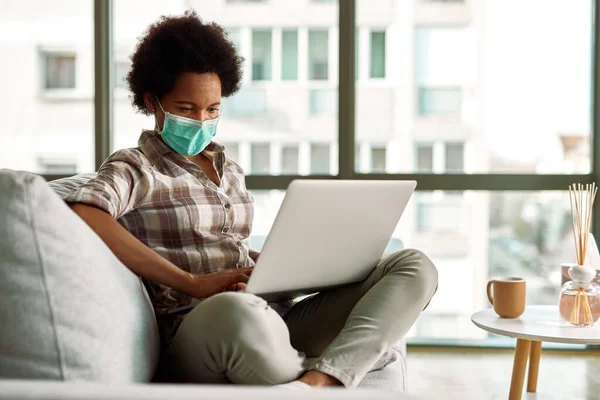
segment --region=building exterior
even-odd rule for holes
[[[584,173],[589,171],[591,28],[591,3],[562,0],[550,3],[539,0],[357,0],[356,61],[356,170],[365,173]],[[193,7],[205,21],[214,21],[224,26],[246,61],[243,87],[237,95],[224,100],[217,139],[226,145],[228,155],[238,161],[248,174],[265,175],[337,174],[338,3],[330,0],[148,0],[142,3],[131,0],[114,0],[113,45],[115,64],[114,149],[135,146],[141,129],[153,127],[153,119],[133,113],[123,81],[138,36],[161,15],[179,14]],[[0,115],[0,166],[49,174],[93,171],[94,88],[93,53],[93,1],[63,0],[55,2],[0,0],[0,49],[6,62],[0,64]],[[547,193],[416,192],[394,235],[404,246],[424,249],[440,268],[440,288],[432,303],[409,334],[416,340],[439,339],[482,340],[488,335],[470,325],[469,314],[487,304],[484,287],[488,277],[500,272],[529,274],[536,291],[546,294],[551,267],[530,271],[528,265],[558,263],[550,250],[538,246],[528,262],[522,261],[526,251],[510,245],[517,243],[528,249],[535,245],[533,236],[517,236],[521,223],[538,233],[540,216],[525,211],[556,203],[555,229],[561,237],[563,206]],[[284,192],[255,191],[257,210],[254,234],[262,238],[268,233]],[[577,136],[576,145],[564,137]],[[541,303],[553,297],[540,294]]]

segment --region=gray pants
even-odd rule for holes
[[[431,299],[437,287],[437,270],[431,261],[420,251],[409,249],[393,254],[382,260],[365,281],[320,293],[302,300],[286,312],[283,318],[262,299],[247,293],[229,292],[212,296],[195,307],[182,322],[168,350],[169,365],[176,370],[171,372],[187,381],[202,383],[221,383],[230,382],[249,385],[270,385],[288,382],[297,379],[308,369],[318,370],[336,378],[347,387],[356,387],[387,350],[404,336]]]

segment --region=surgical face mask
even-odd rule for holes
[[[157,123],[156,131],[161,134],[165,142],[177,153],[186,156],[194,156],[202,152],[208,145],[216,134],[216,130],[219,118],[203,121],[199,121],[165,112],[157,98],[159,105],[165,116],[162,130],[160,130]]]

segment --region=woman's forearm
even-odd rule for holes
[[[136,274],[172,288],[186,294],[193,280],[192,275],[179,268],[142,243],[124,228],[111,216],[105,212],[95,207],[80,203],[70,203],[69,205],[74,212],[88,224],[105,243],[122,263]]]

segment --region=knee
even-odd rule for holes
[[[192,381],[207,382],[220,382],[226,378],[236,383],[253,384],[264,384],[294,380],[301,369],[302,359],[289,343],[289,333],[283,319],[262,299],[252,294],[229,292],[210,297],[194,308],[182,322],[169,348],[170,365],[173,365]]]
[[[197,341],[201,337],[208,341],[215,340],[221,342],[244,342],[253,335],[247,332],[267,323],[269,319],[274,317],[270,314],[274,312],[263,299],[251,294],[231,292],[215,295],[205,300],[193,309],[185,319],[180,327],[180,331],[194,332]]]
[[[410,275],[415,285],[423,289],[425,293],[430,293],[432,297],[438,287],[438,271],[436,267],[426,254],[419,250],[415,249],[405,249],[393,254],[389,258],[389,264],[390,272],[395,271]]]
[[[250,293],[232,292],[225,292],[209,297],[197,306],[190,314],[200,312],[204,310],[211,310],[213,314],[244,314],[256,309],[263,309],[267,308],[267,302],[263,299]]]
[[[404,255],[409,264],[414,264],[416,269],[416,275],[424,284],[424,286],[431,288],[436,288],[438,284],[438,271],[435,265],[427,255],[421,251],[416,249],[406,249]]]

